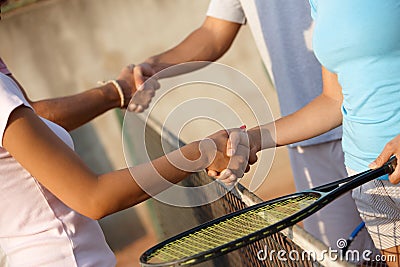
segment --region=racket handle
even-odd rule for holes
[[[386,165],[390,168],[390,173],[392,173],[395,169],[397,166],[397,160],[396,156],[392,156],[385,164]]]

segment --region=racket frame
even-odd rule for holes
[[[220,217],[190,229],[170,238],[156,245],[149,249],[141,255],[140,260],[141,266],[147,267],[176,266],[180,266],[191,265],[206,261],[223,255],[274,234],[299,222],[313,214],[343,194],[365,183],[387,174],[392,173],[396,167],[397,161],[395,157],[393,157],[380,168],[373,170],[368,170],[358,174],[333,182],[307,190],[280,197],[251,206]],[[187,257],[174,261],[159,263],[148,263],[147,260],[154,252],[166,245],[190,234],[196,232],[213,225],[223,222],[236,216],[247,212],[253,210],[282,201],[294,198],[303,195],[308,195],[319,196],[318,200],[306,207],[282,220],[250,234],[210,250],[205,251],[192,256]]]

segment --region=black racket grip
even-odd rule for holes
[[[397,165],[397,160],[396,156],[392,156],[385,164],[384,166],[386,165],[389,169],[389,173],[390,175],[393,171],[394,172],[395,169]]]
[[[371,169],[362,173],[361,173],[339,180],[310,189],[314,191],[324,192],[328,192],[333,190],[343,184],[355,179],[360,176],[360,175],[378,171],[382,172],[381,173],[381,175],[389,174],[390,175],[395,169],[397,165],[397,160],[396,156],[392,156],[383,166],[374,170]]]

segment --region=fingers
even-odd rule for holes
[[[215,178],[218,176],[218,172],[214,170],[208,170],[207,174],[209,174],[207,175]]]
[[[155,74],[155,72],[149,63],[142,63],[134,67],[134,80],[136,87],[139,91],[144,89],[143,86],[143,85],[149,78]]]
[[[384,163],[388,161],[390,157],[394,154],[394,151],[389,142],[385,147],[381,153],[369,166],[371,169],[375,169],[381,167]]]
[[[134,82],[136,87],[138,91],[142,90],[142,85],[144,84],[148,77],[147,77],[143,74],[143,70],[142,69],[139,65],[134,68]]]
[[[151,88],[146,89],[141,91],[137,91],[133,96],[128,106],[128,110],[131,111],[139,113],[142,112],[148,108],[152,100],[152,99],[155,95],[155,90]]]
[[[225,169],[219,174],[221,175],[212,176],[215,178],[219,180],[225,184],[225,185],[230,186],[234,185],[238,180],[238,179],[235,174],[234,175],[230,169]]]
[[[245,173],[248,166],[249,154],[249,148],[240,144],[237,148],[236,154],[231,157],[229,162],[227,168],[230,169],[235,176],[240,178],[243,177],[244,173]]]
[[[236,152],[236,151],[241,139],[241,132],[239,131],[234,131],[229,134],[229,138],[227,142],[227,156],[232,157]]]
[[[129,64],[127,67],[128,70],[132,73],[133,73],[135,66],[135,64]]]
[[[257,156],[253,152],[250,160],[249,153],[250,153],[249,144],[246,131],[242,129],[232,129],[230,130],[221,130],[210,136],[210,138],[215,142],[217,150],[217,154],[215,154],[215,158],[212,159],[212,163],[208,166],[208,170],[213,170],[208,172],[209,175],[220,180],[227,180],[223,182],[231,183],[235,181],[239,178],[243,177],[244,173],[250,171],[250,164],[253,164],[257,160]],[[231,149],[231,152],[226,151],[226,149]],[[224,169],[224,172],[220,171]]]
[[[230,158],[229,162],[226,169],[224,169],[219,175],[217,171],[208,169],[208,175],[220,180],[224,182],[225,184],[225,179],[230,179],[226,181],[229,183],[234,182],[239,178],[243,177],[244,173],[249,171],[250,167],[248,163],[248,150],[246,147],[239,145],[238,147],[237,154]]]
[[[145,109],[142,105],[133,103],[130,103],[128,106],[127,110],[133,112],[140,113],[144,111]]]
[[[398,184],[400,181],[400,169],[399,165],[397,165],[394,171],[390,176],[389,174],[389,181],[394,184]],[[397,159],[398,160],[399,160],[398,156]]]
[[[223,181],[227,179],[233,175],[232,171],[230,169],[226,169],[222,171],[218,177],[219,180]]]
[[[246,146],[249,147],[249,141],[248,136],[246,132],[246,130],[241,128],[242,129],[236,129],[228,130],[229,136],[229,138],[227,142],[227,156],[232,157],[237,151],[238,145],[241,144]]]
[[[134,64],[130,64],[130,65],[125,66],[121,71],[118,77],[119,78],[121,78],[126,79],[127,77],[131,78],[133,74],[133,70],[135,66]]]
[[[399,163],[399,161],[400,157],[397,155],[400,155],[400,134],[386,144],[384,148],[380,154],[369,166],[371,169],[375,169],[380,167],[384,165],[390,158],[391,156],[395,155]],[[400,182],[400,168],[398,163],[393,173],[389,175],[389,179],[391,183],[396,184]]]
[[[142,63],[133,67],[133,76],[135,87],[137,90],[134,94],[128,106],[128,111],[130,111],[138,113],[142,112],[148,108],[150,103],[152,99],[155,95],[155,91],[161,87],[157,79],[151,77],[155,74],[155,72],[151,65],[147,63]]]
[[[223,180],[223,183],[227,186],[231,186],[235,185],[238,181],[238,178],[237,178],[233,175],[227,179]]]
[[[133,79],[133,70],[134,66],[132,63],[131,65],[125,66],[121,71],[116,80],[117,80],[120,85],[123,92],[124,102],[124,107],[127,107],[127,105],[130,100],[132,95],[135,93],[136,89]]]
[[[141,88],[137,90],[139,91],[150,90],[148,89],[154,90],[154,91],[159,89],[160,87],[160,85],[157,79],[156,79],[152,77],[146,76],[144,77],[145,81],[140,87]]]
[[[250,150],[249,159],[248,161],[250,165],[251,165],[255,164],[258,160],[258,155],[257,157],[256,151],[252,150]]]

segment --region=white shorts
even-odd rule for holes
[[[375,245],[379,249],[386,249],[397,246],[400,246],[400,185],[395,185],[386,180],[373,180],[353,190],[352,196],[355,200],[358,210],[362,219],[364,220],[369,233],[373,240]],[[356,174],[356,172],[350,169],[347,169],[350,176]]]

